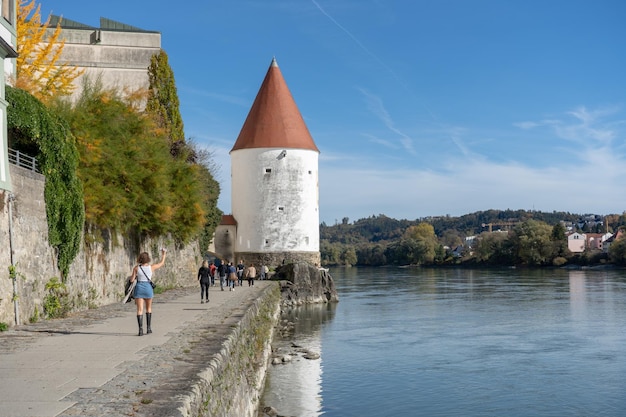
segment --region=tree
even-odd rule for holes
[[[514,229],[510,239],[518,262],[522,264],[536,266],[549,263],[553,257],[553,246],[550,239],[552,232],[552,228],[547,224],[543,222],[530,219],[518,225]]]
[[[340,257],[342,263],[347,266],[355,265],[357,262],[357,257],[355,248],[351,246],[348,246],[344,247]]]
[[[60,39],[61,31],[61,22],[58,23],[54,31],[50,34],[48,29],[50,18],[42,24],[41,20],[40,5],[36,4],[35,0],[19,0],[17,12],[17,38],[18,56],[16,60],[16,74],[13,86],[27,91],[40,100],[45,103],[56,97],[69,95],[75,90],[74,80],[85,72],[70,64],[58,62],[66,42]]]
[[[171,158],[167,138],[157,135],[153,121],[129,107],[112,91],[104,91],[101,86],[86,84],[83,89],[80,97],[73,107],[66,105],[61,109],[72,128],[81,157],[79,175],[84,184],[86,219],[89,226],[126,232],[132,230],[141,235],[159,236],[178,228],[173,224],[174,202],[169,192]]]
[[[552,227],[551,240],[553,242],[554,252],[554,256],[560,257],[564,257],[570,254],[568,247],[566,232],[565,228],[562,223],[558,223]]]
[[[458,231],[451,229],[447,229],[442,234],[440,239],[443,244],[451,248],[455,248],[460,245],[463,244],[463,240]]]
[[[186,148],[183,122],[179,107],[179,100],[175,83],[174,74],[168,62],[168,55],[162,50],[157,54],[153,55],[148,69],[149,83],[149,88],[148,97],[146,105],[146,111],[152,114],[156,119],[157,125],[164,130],[170,141],[171,152],[173,156],[179,156],[184,153]],[[193,160],[196,155],[188,154],[185,156]]]
[[[431,224],[422,222],[417,225],[408,227],[404,234],[403,238],[424,239],[431,239],[436,238],[434,228]]]
[[[356,252],[357,252],[357,262],[359,265],[378,266],[387,264],[387,260],[385,256],[385,246],[378,244],[368,244],[370,243],[360,245]]]
[[[626,238],[616,239],[610,246],[609,249],[609,257],[611,261],[619,265],[626,265]]]
[[[409,258],[413,259],[411,263],[423,264],[424,263],[429,264],[434,262],[436,248],[440,245],[439,244],[432,225],[428,223],[422,222],[417,225],[408,227],[403,236],[402,240],[406,242],[408,247],[412,248],[411,250],[412,254]]]
[[[476,261],[483,263],[499,265],[511,263],[511,261],[508,249],[508,238],[507,233],[501,232],[483,232],[476,240],[473,247],[473,250]]]
[[[322,241],[320,245],[320,252],[322,264],[327,265],[338,265],[340,262],[340,257],[342,250],[342,246],[337,243],[330,243],[327,241]]]
[[[153,55],[148,69],[149,87],[145,112],[152,117],[161,134],[168,138],[169,144],[169,151],[174,160],[170,167],[171,187],[170,192],[175,201],[188,202],[180,207],[187,207],[187,210],[179,210],[174,213],[174,220],[181,225],[187,224],[190,232],[195,228],[195,224],[200,221],[204,222],[204,227],[199,236],[202,251],[207,250],[215,229],[221,220],[222,211],[217,208],[217,202],[219,195],[219,184],[214,178],[210,165],[210,153],[201,150],[195,145],[185,140],[183,121],[179,109],[179,100],[173,72],[169,64],[167,54],[162,50],[157,54]],[[197,218],[202,213],[203,219]]]
[[[212,162],[212,154],[207,151],[194,148],[197,156],[197,163],[198,169],[197,174],[202,187],[201,194],[204,198],[206,208],[205,225],[199,238],[200,246],[201,250],[208,248],[212,240],[216,228],[221,221],[223,212],[217,208],[217,205],[220,193],[220,187],[219,183],[215,178],[213,170],[215,166]],[[192,147],[196,145],[190,143]]]

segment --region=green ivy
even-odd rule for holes
[[[85,216],[82,184],[77,175],[79,156],[74,139],[66,121],[53,113],[37,99],[25,91],[6,86],[6,99],[9,104],[7,111],[9,146],[36,156],[42,173],[46,178],[44,193],[48,225],[48,241],[57,251],[58,264],[62,277],[66,278],[70,266],[79,251]]]

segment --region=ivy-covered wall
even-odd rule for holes
[[[79,160],[79,154],[67,122],[50,112],[45,106],[26,91],[6,86],[6,99],[11,108],[7,111],[7,128],[10,147],[26,150],[32,156],[37,156],[40,169],[46,178],[44,190],[45,200],[45,214],[47,219],[49,243],[54,247],[60,271],[64,280],[70,265],[78,253],[85,217],[83,187],[77,175]]]
[[[45,176],[11,165],[14,198],[11,223],[9,219],[8,193],[0,192],[0,241],[8,243],[0,245],[0,321],[10,325],[15,323],[12,282],[9,278],[9,267],[11,263],[9,245],[9,224],[12,228],[14,260],[16,266],[20,323],[43,318],[47,294],[46,285],[54,278],[60,277],[56,251],[50,244],[48,237],[48,228],[44,195]],[[155,276],[155,282],[162,287],[196,286],[197,271],[202,259],[197,242],[191,242],[187,245],[175,247],[173,242],[166,239],[148,240],[139,244],[133,238],[101,232],[99,235],[81,239],[78,253],[70,267],[64,284],[62,306],[70,310],[82,310],[121,301],[125,279],[130,273],[140,250],[149,252],[152,257],[157,257],[159,247],[169,248],[166,264]]]

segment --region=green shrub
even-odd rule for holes
[[[40,317],[40,313],[38,307],[35,306],[34,312],[33,313],[29,320],[30,323],[35,323],[39,321]]]
[[[45,288],[48,292],[44,299],[44,303],[43,308],[48,318],[57,318],[66,317],[71,309],[67,290],[65,284],[56,277],[54,277],[46,284]]]

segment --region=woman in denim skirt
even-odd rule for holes
[[[166,258],[166,249],[161,248],[161,259],[159,263],[150,265],[150,255],[146,252],[141,253],[138,258],[138,264],[133,269],[131,278],[131,282],[137,279],[137,283],[135,287],[133,295],[137,309],[137,320],[139,328],[138,336],[143,336],[143,313],[145,304],[147,330],[147,334],[152,333],[151,327],[152,305],[152,299],[154,295],[151,280],[154,271],[163,266]]]

